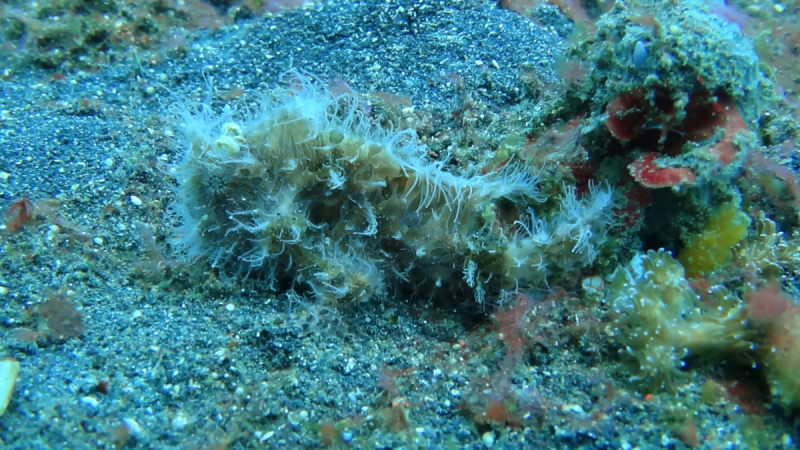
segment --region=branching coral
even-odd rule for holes
[[[783,232],[778,232],[775,222],[765,217],[762,213],[758,221],[755,236],[744,241],[734,248],[734,262],[739,266],[749,271],[761,279],[773,280],[779,277],[786,271],[792,271],[800,267],[800,249],[795,241],[786,239]]]
[[[681,370],[685,365],[685,359],[690,356],[713,358],[721,354],[742,353],[752,348],[752,332],[746,326],[747,311],[739,299],[720,286],[711,289],[714,305],[702,302],[686,280],[683,267],[664,249],[637,255],[626,267],[619,268],[612,276],[608,294],[613,308],[618,315],[614,325],[617,340],[638,364],[639,372],[633,379],[648,381],[660,387],[673,387],[674,379],[684,374]]]

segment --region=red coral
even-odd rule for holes
[[[650,193],[643,185],[632,184],[631,188],[623,192],[627,201],[624,205],[616,209],[616,216],[621,219],[627,228],[632,228],[641,222],[644,218],[646,208],[650,203]]]
[[[690,141],[698,141],[711,138],[718,127],[725,127],[727,120],[725,112],[725,107],[713,96],[706,90],[696,92],[691,94],[685,109],[686,116],[681,123],[681,129],[687,136]]]
[[[608,117],[606,123],[608,129],[616,138],[622,141],[628,141],[636,137],[641,133],[644,126],[647,121],[647,117],[646,113],[649,106],[646,97],[646,91],[642,89],[636,89],[619,95],[607,105],[607,111]]]
[[[715,155],[720,164],[726,166],[735,160],[739,150],[735,142],[736,133],[740,131],[747,131],[747,126],[731,98],[727,95],[721,93],[713,97],[708,91],[700,91],[690,96],[690,100],[686,107],[686,116],[681,125],[681,129],[691,141],[695,142],[710,138],[714,135],[718,128],[722,128],[724,132],[723,138],[709,149],[709,153]]]
[[[704,89],[692,93],[684,110],[685,115],[681,123],[677,122],[678,111],[675,110],[673,98],[665,89],[657,87],[649,90],[639,88],[621,94],[608,104],[606,125],[613,136],[622,141],[629,141],[637,137],[637,144],[649,149],[659,148],[670,155],[679,150],[687,141],[696,142],[712,138],[719,128],[725,132],[721,140],[709,148],[709,152],[721,165],[726,166],[734,161],[739,152],[739,148],[735,141],[738,131],[746,131],[747,127],[731,97],[723,92],[712,93]],[[657,132],[642,133],[647,129],[657,130]]]
[[[677,112],[674,107],[675,103],[668,91],[660,87],[655,87],[650,89],[638,88],[621,94],[609,103],[606,108],[608,115],[606,124],[610,132],[619,140],[626,141],[639,138],[645,146],[652,146],[659,145],[668,136],[668,132],[677,128]],[[645,129],[650,132],[644,133]]]
[[[668,167],[663,168],[658,166],[654,160],[659,156],[655,153],[645,153],[638,159],[629,165],[630,174],[640,183],[645,186],[651,188],[670,187],[694,183],[696,179],[696,175],[692,169],[683,167],[676,168]]]

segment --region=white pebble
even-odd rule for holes
[[[482,441],[487,448],[488,448],[492,447],[495,442],[496,437],[493,431],[486,431],[482,436]]]
[[[258,437],[260,443],[262,443],[268,440],[272,437],[274,436],[275,432],[273,431],[269,431],[267,432],[260,435],[262,436]]]
[[[181,431],[188,423],[188,417],[180,410],[171,421],[171,428],[176,431]]]
[[[89,396],[85,396],[80,399],[81,403],[85,404],[93,408],[93,409],[97,407],[99,403],[99,402],[96,398]]]
[[[134,195],[131,195],[129,198],[131,203],[137,207],[142,205],[143,204],[142,200],[138,197]]]
[[[137,421],[131,418],[123,418],[122,420],[123,424],[127,427],[130,433],[134,437],[140,437],[143,435],[144,431]]]

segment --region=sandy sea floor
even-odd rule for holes
[[[264,280],[227,278],[201,261],[187,266],[169,249],[166,207],[174,200],[173,181],[163,168],[179,159],[176,125],[168,107],[178,100],[202,100],[213,78],[215,108],[239,90],[264,92],[282,84],[281,73],[300,68],[334,85],[344,83],[355,91],[391,93],[431,117],[448,117],[462,100],[460,82],[481,101],[485,113],[505,122],[497,130],[524,128],[525,113],[540,106],[518,94],[521,72],[534,72],[543,80],[553,80],[556,54],[563,50],[571,25],[552,9],[544,9],[537,24],[487,1],[406,2],[404,14],[393,1],[345,1],[301,9],[201,33],[184,55],[150,67],[130,59],[91,73],[82,72],[55,79],[46,71],[28,70],[0,83],[0,197],[4,210],[23,197],[34,202],[38,215],[19,229],[0,232],[0,354],[18,359],[21,368],[10,405],[0,420],[0,447],[11,449],[106,449],[417,448],[688,448],[792,448],[799,435],[789,419],[709,393],[702,375],[693,374],[672,394],[639,395],[630,387],[614,351],[603,333],[535,348],[509,379],[498,376],[504,351],[489,316],[421,300],[398,298],[367,305],[349,318],[347,333],[303,333],[281,326],[288,307],[286,298],[268,289]],[[525,422],[484,420],[496,393],[509,388],[528,396]],[[430,127],[447,128],[447,120],[430,119]],[[470,172],[469,158],[458,170]]]

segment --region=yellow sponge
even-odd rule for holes
[[[680,252],[678,258],[685,268],[688,277],[705,272],[708,272],[725,263],[730,259],[731,249],[745,237],[751,220],[736,204],[724,204],[714,211],[703,229],[699,234],[692,237],[687,244]]]

